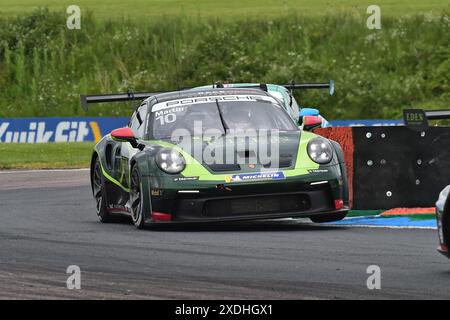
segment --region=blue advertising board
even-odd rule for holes
[[[70,142],[98,141],[103,136],[109,133],[114,129],[126,126],[128,122],[128,117],[59,117],[57,118],[10,118],[8,119],[0,118],[0,142],[11,143],[11,142],[28,143]],[[332,126],[395,126],[404,124],[402,120],[340,120],[330,122]]]
[[[349,127],[374,126],[395,126],[404,125],[404,124],[403,120],[399,119],[394,120],[380,119],[372,119],[368,120],[342,120],[330,121],[330,125],[337,127]]]
[[[128,125],[128,117],[68,117],[66,118],[18,118],[0,119],[0,142],[38,143],[59,142],[74,142],[97,141],[114,129]]]

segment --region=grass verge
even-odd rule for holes
[[[90,159],[94,144],[89,142],[76,142],[72,143],[58,143],[38,144],[0,143],[0,169],[48,169],[71,168],[85,168],[89,167]]]
[[[27,13],[41,6],[47,6],[52,11],[65,13],[68,6],[75,4],[79,6],[82,12],[91,11],[103,19],[119,19],[125,17],[136,19],[151,19],[162,16],[177,16],[181,15],[199,17],[215,17],[223,19],[233,19],[241,17],[252,17],[268,18],[294,12],[314,16],[323,15],[335,10],[344,10],[365,13],[370,3],[358,0],[344,0],[333,2],[326,0],[280,0],[231,0],[220,2],[209,0],[97,0],[79,0],[75,2],[71,0],[2,0],[2,6],[0,10],[0,16],[12,16]],[[432,10],[438,11],[448,9],[450,2],[446,0],[398,0],[394,1],[388,0],[377,0],[376,4],[381,7],[383,15],[396,16]]]
[[[178,88],[210,84],[216,81],[233,82],[285,83],[290,81],[309,82],[336,80],[336,95],[330,96],[323,91],[295,92],[301,106],[317,106],[328,119],[401,118],[403,108],[419,107],[436,109],[450,107],[450,17],[450,11],[422,12],[414,15],[382,16],[382,30],[369,30],[366,25],[367,15],[364,10],[345,10],[314,16],[292,13],[277,15],[269,19],[262,17],[237,17],[231,21],[217,17],[199,19],[191,15],[157,17],[141,21],[134,19],[123,19],[107,21],[97,18],[97,12],[83,14],[81,30],[69,30],[66,26],[67,14],[46,9],[42,9],[14,17],[0,17],[0,88],[8,88],[0,91],[0,117],[105,116],[130,115],[130,103],[95,105],[85,112],[80,106],[80,94],[91,94],[134,91],[164,91]]]

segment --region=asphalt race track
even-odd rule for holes
[[[212,226],[154,229],[138,231],[126,220],[116,224],[102,224],[97,221],[88,180],[88,170],[78,171],[0,172],[0,299],[9,298],[115,298],[126,299],[130,298],[257,299],[316,299],[371,298],[375,299],[450,298],[450,261],[436,252],[437,234],[432,230],[338,227],[314,225],[306,221],[282,220]],[[81,290],[67,290],[66,285],[66,268],[70,265],[78,265],[82,271]],[[381,269],[381,290],[369,290],[366,285],[367,275],[366,268],[370,265],[378,265]]]

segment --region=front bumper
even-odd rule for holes
[[[151,203],[152,211],[171,214],[171,221],[162,221],[157,223],[205,222],[230,221],[285,218],[290,217],[310,217],[327,213],[343,213],[349,210],[348,205],[348,198],[343,193],[343,189],[338,179],[331,180],[317,185],[294,179],[289,181],[226,185],[222,184],[215,184],[194,188],[170,188],[152,189]],[[335,200],[344,199],[344,206],[336,208]],[[145,222],[150,223],[154,222],[149,214]]]

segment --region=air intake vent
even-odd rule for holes
[[[290,156],[286,157],[281,157],[279,158],[279,162],[278,166],[279,168],[283,168],[290,167],[292,164],[292,157]],[[265,168],[269,168],[272,167],[272,163],[270,161],[269,163],[264,165]]]
[[[260,196],[243,198],[212,200],[207,201],[205,207],[205,215],[209,217],[216,217],[239,216],[258,214],[283,213],[296,212],[300,212],[308,210],[311,208],[311,202],[309,196],[304,194],[298,194],[294,195],[280,195]]]
[[[204,164],[206,166],[211,170],[215,172],[220,172],[235,171],[239,171],[241,168],[239,164],[208,164],[210,165]]]

